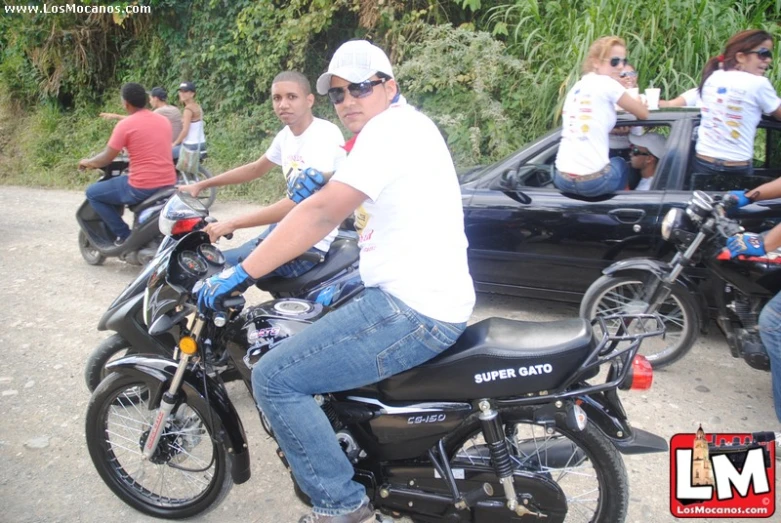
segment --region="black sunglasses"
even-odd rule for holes
[[[373,91],[374,86],[384,83],[387,79],[381,79],[377,80],[368,80],[358,83],[352,83],[345,87],[338,87],[330,88],[327,92],[330,101],[335,105],[342,103],[345,97],[345,90],[349,91],[350,95],[355,98],[364,98],[370,95]]]
[[[640,151],[638,147],[633,147],[630,152],[631,155],[640,156],[651,156],[653,155],[649,152],[644,152]]]
[[[622,61],[625,67],[628,63],[628,59],[626,58],[612,57],[609,61],[611,67],[617,67]]]
[[[624,71],[619,74],[619,77],[624,78],[631,77],[635,77],[637,76],[637,72],[635,71]]]
[[[764,47],[757,50],[748,51],[744,54],[756,54],[759,58],[764,60],[768,60],[772,59],[772,51]]]

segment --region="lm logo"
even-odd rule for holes
[[[671,439],[670,504],[672,514],[679,518],[770,518],[775,512],[775,444],[774,434],[770,432],[760,433],[708,434],[700,427],[696,434],[677,434]]]

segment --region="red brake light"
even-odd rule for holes
[[[643,356],[638,354],[634,357],[629,377],[631,378],[630,390],[646,390],[651,388],[653,380],[653,369],[649,361]]]
[[[176,235],[191,232],[200,222],[202,218],[190,218],[177,221],[174,225],[171,232],[172,235]]]

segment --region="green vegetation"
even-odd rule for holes
[[[638,69],[640,87],[661,86],[664,98],[672,98],[696,84],[706,59],[720,52],[729,35],[746,28],[764,28],[778,35],[781,0],[668,0],[663,2],[608,0],[460,0],[452,3],[435,0],[191,0],[139,0],[111,5],[150,5],[153,13],[125,16],[102,14],[17,14],[0,17],[0,183],[30,184],[48,187],[84,187],[95,175],[75,170],[78,159],[102,149],[114,124],[97,118],[100,111],[120,112],[118,90],[123,81],[139,81],[148,87],[164,85],[175,99],[175,86],[184,79],[198,84],[198,98],[204,108],[210,155],[207,165],[215,174],[259,157],[280,127],[268,100],[271,79],[282,69],[298,69],[314,80],[324,69],[338,44],[352,38],[370,38],[389,52],[405,96],[439,123],[459,167],[494,161],[555,126],[564,94],[580,75],[580,65],[591,42],[601,35],[618,34],[627,40],[630,59]],[[265,202],[278,197],[283,187],[279,176],[273,176],[223,194]],[[332,107],[320,98],[314,112],[336,122]],[[769,74],[774,85],[781,88],[781,72],[775,67]],[[106,5],[110,2],[85,1],[76,3]]]

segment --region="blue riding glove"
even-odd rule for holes
[[[732,258],[733,258],[739,255],[752,256],[764,256],[766,252],[763,239],[761,236],[754,234],[747,234],[737,234],[727,239],[727,247]]]
[[[737,205],[737,208],[742,208],[754,202],[746,196],[746,191],[740,190],[733,190],[728,192],[728,196],[733,197]]]
[[[322,173],[310,167],[303,170],[294,178],[288,184],[288,188],[287,193],[289,198],[297,204],[310,196],[322,188],[327,181]]]
[[[221,273],[220,273],[198,283],[194,289],[197,296],[197,305],[199,313],[206,313],[210,311],[217,311],[222,310],[222,302],[226,298],[237,292],[241,294],[257,281],[250,277],[245,271],[240,264],[224,269]]]

